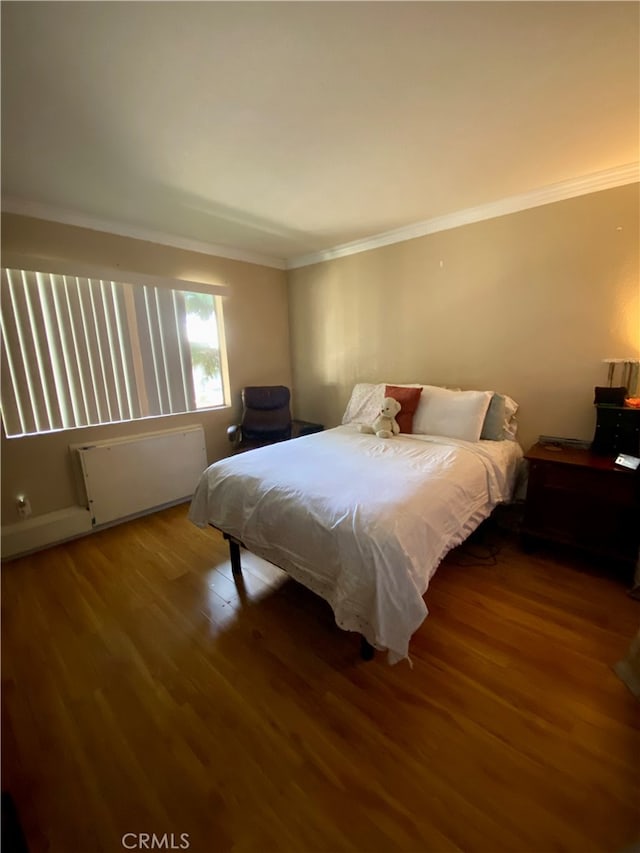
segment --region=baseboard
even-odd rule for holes
[[[29,553],[51,545],[65,541],[92,531],[91,516],[86,508],[79,506],[72,506],[61,510],[33,517],[1,528],[1,553],[2,559],[8,559]]]
[[[1,528],[1,556],[4,561],[27,555],[51,546],[59,544],[89,533],[101,531],[163,510],[181,504],[190,502],[193,495],[189,495],[100,525],[93,525],[90,512],[86,508],[78,506],[69,507],[59,511],[35,517]]]

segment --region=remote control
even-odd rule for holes
[[[640,458],[631,455],[625,454],[619,454],[615,460],[615,464],[634,470],[637,470],[640,465]]]

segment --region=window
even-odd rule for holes
[[[2,268],[2,323],[1,406],[5,432],[9,437],[193,411],[223,405],[228,399],[221,298],[214,289],[188,282],[130,283],[108,279],[10,268]],[[131,276],[145,281],[151,277]]]

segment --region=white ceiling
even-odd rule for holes
[[[2,7],[2,189],[7,208],[56,212],[153,232],[288,259],[638,161],[640,116],[640,6],[634,2],[194,2],[3,2]]]

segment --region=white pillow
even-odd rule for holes
[[[342,420],[342,424],[358,423],[363,424],[371,424],[379,414],[384,396],[385,385],[381,383],[359,383],[354,386]]]
[[[422,434],[441,435],[473,442],[478,441],[481,433],[485,417],[492,395],[490,391],[453,391],[435,386],[424,386],[420,402],[414,417],[413,426],[413,434]]]
[[[505,440],[515,441],[516,439],[518,428],[518,421],[517,416],[513,415],[505,426],[504,429],[504,436]]]
[[[520,405],[511,398],[505,395],[505,418],[504,431],[505,439],[515,441],[518,427],[518,422],[516,417],[516,413]]]

